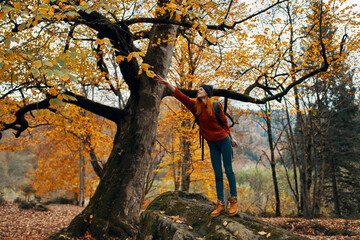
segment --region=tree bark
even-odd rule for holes
[[[181,137],[182,152],[183,156],[182,155],[182,160],[181,179],[181,191],[189,192],[190,186],[190,178],[191,174],[190,172],[191,160],[190,141],[184,136]],[[187,120],[182,121],[182,127],[185,128],[190,128],[191,123]]]
[[[299,164],[297,151],[296,147],[295,138],[293,131],[293,129],[290,118],[290,116],[287,106],[286,108],[286,112],[287,128],[289,130],[286,131],[289,144],[291,159],[293,173],[294,185],[293,187],[291,183],[288,178],[288,184],[290,188],[292,191],[297,207],[297,215],[300,215],[300,203],[298,186],[298,182],[297,167]]]
[[[85,202],[85,164],[84,157],[82,153],[83,149],[83,143],[81,143],[81,146],[79,150],[79,200],[78,202],[79,206],[84,206]]]
[[[305,133],[304,134],[305,125],[302,114],[299,107],[300,103],[298,95],[298,92],[296,88],[294,88],[295,96],[295,102],[296,110],[297,128],[299,152],[300,156],[299,157],[301,164],[299,167],[300,179],[301,203],[302,215],[307,218],[311,218],[311,208],[310,193],[309,170],[311,168],[309,164],[309,159],[308,144],[306,144]]]
[[[331,157],[331,174],[332,186],[332,190],[334,202],[334,207],[335,213],[337,217],[341,217],[340,203],[339,198],[338,190],[337,186],[336,171],[335,161],[334,157]]]

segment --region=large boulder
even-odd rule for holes
[[[213,209],[215,204],[199,194],[194,194],[176,191],[178,192],[167,192],[161,195],[154,200],[141,215],[140,226],[137,240],[203,240],[216,240],[239,239],[243,240],[262,239],[274,239],[279,240],[283,239],[296,240],[302,240],[307,239],[265,222],[260,221],[246,214],[240,212],[231,218],[226,212],[215,218],[211,218],[210,214]]]

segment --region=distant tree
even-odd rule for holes
[[[311,10],[308,14],[306,24],[301,30],[305,33],[315,28],[322,33],[322,37],[317,36],[310,33],[308,38],[304,43],[302,47],[304,54],[302,64],[312,70],[321,57],[321,51],[315,46],[320,43],[327,46],[329,50],[329,57],[332,64],[331,71],[314,77],[305,85],[295,89],[295,104],[297,108],[297,124],[295,132],[297,139],[299,165],[301,197],[301,207],[304,217],[311,218],[320,214],[320,206],[322,205],[325,174],[325,151],[329,122],[324,120],[329,119],[329,111],[330,103],[328,99],[329,91],[332,82],[329,78],[337,74],[342,70],[337,63],[345,60],[347,55],[343,50],[343,44],[339,52],[333,47],[339,43],[334,38],[338,30],[330,17],[331,13],[329,6],[324,5],[322,1],[314,0],[308,2]],[[342,40],[345,41],[346,33]],[[319,16],[323,16],[319,22]],[[313,51],[315,54],[308,54]]]
[[[334,84],[330,91],[331,93],[333,113],[330,118],[330,123],[327,158],[330,165],[330,174],[327,174],[328,186],[331,186],[332,192],[330,200],[334,205],[334,212],[337,217],[360,217],[360,174],[359,162],[360,146],[360,135],[359,106],[355,104],[355,97],[356,89],[353,83],[353,72],[342,65],[347,74],[339,74],[332,79]]]
[[[31,185],[28,185],[24,187],[23,188],[22,190],[25,197],[25,201],[30,201],[30,199],[31,195],[35,194],[36,191],[33,189]]]
[[[279,133],[280,136],[277,135],[274,128],[273,120],[273,116],[274,114],[271,106],[270,103],[266,103],[264,107],[262,109],[264,124],[263,126],[264,130],[267,134],[268,141],[269,147],[268,149],[269,155],[264,151],[264,156],[265,154],[266,158],[270,165],[271,169],[273,185],[275,198],[275,215],[277,216],[281,216],[281,211],[280,194],[279,190],[278,179],[276,170],[277,160],[275,154],[278,148],[279,138],[281,137],[282,133],[283,132]]]
[[[21,191],[24,185],[28,185],[30,182],[30,178],[25,174],[29,171],[33,169],[34,165],[33,163],[35,156],[32,152],[27,149],[24,150],[12,151],[9,149],[6,151],[0,152],[0,191],[4,191],[6,189],[14,191],[14,192]],[[8,139],[8,136],[4,136],[4,138]]]

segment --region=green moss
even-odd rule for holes
[[[142,216],[140,231],[157,238],[158,239],[165,239],[163,233],[170,239],[174,238],[172,234],[176,233],[176,228],[184,230],[184,234],[196,234],[200,236],[206,236],[206,240],[213,239],[240,239],[241,237],[253,239],[278,239],[301,240],[306,238],[296,235],[290,232],[261,221],[244,213],[240,213],[233,217],[229,217],[226,213],[214,218],[209,215],[213,208],[214,204],[203,196],[198,194],[191,194],[183,192],[167,192],[154,199]],[[184,219],[185,223],[171,223],[171,216],[178,216]],[[266,235],[260,235],[259,232],[266,232]],[[188,230],[188,226],[192,227],[191,231]],[[222,224],[226,221],[229,224]],[[165,224],[168,228],[164,228]],[[170,225],[172,229],[168,229]],[[238,233],[237,237],[234,233]],[[270,233],[269,237],[266,236]],[[164,211],[163,213],[159,211]]]

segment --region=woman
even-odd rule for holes
[[[230,203],[229,215],[232,216],[236,214],[238,209],[237,193],[235,176],[232,167],[232,146],[237,146],[236,140],[231,136],[226,117],[222,109],[219,104],[219,112],[222,123],[221,127],[215,116],[213,104],[211,98],[213,94],[213,89],[211,85],[203,85],[199,87],[196,100],[191,99],[173,86],[165,79],[158,75],[155,75],[155,80],[164,85],[171,90],[173,96],[183,103],[195,116],[199,116],[197,122],[200,128],[200,135],[206,140],[207,140],[210,151],[211,161],[215,175],[217,196],[218,200],[215,209],[211,214],[212,217],[216,217],[225,211],[224,199],[223,188],[224,190],[223,181],[222,161],[224,166],[226,175],[229,183],[231,197],[228,199]]]

